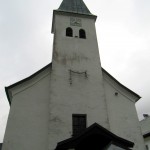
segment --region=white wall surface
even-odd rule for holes
[[[140,121],[141,129],[142,129],[142,133],[145,134],[150,132],[150,116],[148,117],[147,117]]]
[[[142,130],[142,134],[144,135],[148,133],[150,133],[150,115],[149,117],[145,117],[144,119],[140,121],[141,128]],[[148,145],[149,149],[150,150],[150,137],[145,137],[147,138],[144,138],[145,145]]]
[[[115,134],[123,138],[135,143],[134,150],[144,150],[144,143],[143,139],[139,122],[135,106],[134,96],[132,97],[127,90],[126,92],[118,85],[113,83],[113,79],[112,81],[106,74],[103,74],[104,78],[104,81],[106,96],[108,108],[110,126],[110,130]],[[115,93],[118,93],[118,95],[115,95]]]
[[[41,73],[37,76],[21,85],[17,86],[16,88],[12,90],[12,102],[5,134],[3,148],[2,150],[47,150],[48,144],[48,133],[49,111],[49,97],[50,91],[49,93],[50,85],[50,68],[48,68],[48,69]]]

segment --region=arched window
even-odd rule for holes
[[[66,27],[66,36],[72,37],[73,36],[73,32],[72,28],[68,27],[67,29]]]
[[[85,30],[81,29],[79,31],[79,37],[85,39],[86,39],[86,34]]]

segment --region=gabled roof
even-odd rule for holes
[[[16,86],[17,86],[24,83],[25,82],[33,78],[39,74],[40,73],[47,69],[49,67],[53,68],[52,67],[52,63],[49,64],[38,71],[30,76],[18,82],[7,87],[5,87],[6,94],[10,105],[11,105],[11,97],[9,93],[9,90],[15,87]],[[104,72],[106,74],[113,80],[123,88],[135,96],[139,99],[142,98],[134,92],[129,89],[119,82],[105,70],[102,68],[102,72]]]
[[[117,145],[118,144],[119,146],[128,150],[130,148],[134,146],[134,143],[119,137],[106,129],[98,124],[96,123],[95,123],[89,127],[83,132],[79,135],[76,136],[63,141],[58,143],[56,149],[54,150],[66,150],[72,148],[78,147],[78,145],[81,145],[83,141],[90,145],[91,144],[86,142],[91,142],[92,144],[92,139],[95,140],[94,137],[95,136],[96,136],[97,144],[98,144],[100,148],[104,146],[105,144],[114,143]],[[85,139],[89,139],[90,138],[88,137],[92,137],[89,141]],[[104,145],[103,144],[104,142]]]
[[[86,14],[91,15],[91,13],[83,1],[84,0],[63,0],[58,10],[61,11],[70,12],[82,14]]]

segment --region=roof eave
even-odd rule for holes
[[[95,18],[96,20],[97,16],[89,13],[90,14],[86,13],[82,13],[73,11],[68,11],[62,10],[56,9],[58,10],[54,10],[54,12],[66,13],[69,14],[67,13],[73,14],[86,16]]]
[[[66,14],[66,15],[70,14],[71,15],[75,15],[87,17],[94,19],[96,21],[97,20],[97,16],[92,14],[85,14],[87,13],[83,14],[85,13],[79,13],[75,12],[71,11],[73,12],[65,11],[61,10],[57,9],[58,10],[53,10],[53,14],[52,25],[51,33],[54,33],[54,26],[55,18],[55,14]]]
[[[11,98],[9,93],[9,89],[10,90],[15,87],[31,79],[46,69],[50,66],[52,66],[52,63],[51,63],[47,65],[33,74],[28,77],[13,84],[7,87],[5,87],[5,90],[8,101],[11,106]]]
[[[127,90],[127,91],[131,93],[136,97],[137,97],[136,102],[142,97],[140,96],[131,90],[127,88],[127,87],[122,84],[111,75],[103,68],[102,67],[102,71],[103,71],[112,79],[122,87]]]
[[[9,88],[10,87],[5,87],[5,90],[6,94],[9,104],[10,106],[11,104],[11,102],[8,90]]]
[[[142,136],[145,138],[150,137],[150,132],[149,132],[145,134]]]

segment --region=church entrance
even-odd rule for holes
[[[88,137],[82,141],[76,146],[75,150],[101,150],[99,149],[103,150],[106,146],[107,144],[108,146],[110,142],[111,141],[105,138],[103,138],[98,135],[92,135]]]
[[[58,143],[56,149],[54,150],[131,150],[131,149],[134,145],[135,144],[131,142],[122,138],[121,138],[114,134],[109,131],[96,123],[87,128],[84,132],[79,135],[63,141]]]

